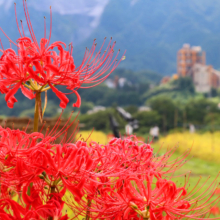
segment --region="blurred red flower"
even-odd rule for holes
[[[217,188],[215,191],[215,193],[216,195],[220,194],[220,188]]]
[[[214,215],[219,215],[220,213],[220,209],[216,206],[215,206],[211,208],[210,213]]]

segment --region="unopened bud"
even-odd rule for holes
[[[42,175],[37,176],[39,177],[39,178],[44,180],[44,176]]]
[[[138,209],[138,207],[134,202],[130,202],[130,206],[134,209]]]

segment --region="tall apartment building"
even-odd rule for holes
[[[188,44],[184,44],[182,48],[178,51],[177,56],[177,73],[179,77],[187,77],[185,76],[191,77],[195,86],[195,90],[198,92],[203,93],[209,93],[211,90],[211,88],[219,88],[220,86],[220,72],[216,70],[210,65],[206,65],[206,55],[204,51],[203,52],[200,46],[196,46],[190,47],[190,45]]]
[[[204,51],[203,52],[200,46],[196,46],[190,47],[190,45],[188,44],[184,44],[182,48],[178,51],[177,56],[177,74],[182,77],[189,76],[190,69],[194,66],[193,65],[197,63],[205,65],[206,63],[206,55]]]

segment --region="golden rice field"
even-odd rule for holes
[[[178,147],[177,151],[182,152],[186,151],[187,149],[192,147],[191,151],[191,155],[192,155],[201,159],[202,159],[215,162],[220,163],[220,132],[199,134],[198,133],[194,133],[192,134],[188,132],[184,132],[182,133],[173,133],[161,138],[158,143],[158,145],[162,146],[163,148],[167,148],[171,147],[178,146]]]
[[[182,152],[186,151],[187,149],[192,148],[191,151],[191,155],[192,155],[201,159],[207,160],[210,161],[219,162],[220,164],[220,132],[210,133],[209,132],[202,134],[194,133],[192,134],[188,132],[185,132],[181,133],[176,133],[168,134],[168,135],[161,138],[157,144],[158,145],[164,147],[162,148],[167,148],[171,147],[178,146],[178,147],[177,151],[181,153]],[[77,135],[76,139],[83,140],[87,142],[88,143],[92,141],[95,141],[101,144],[106,144],[108,140],[108,136],[104,133],[100,131],[80,131]]]
[[[78,132],[78,133],[76,137],[76,140],[82,140],[87,142],[88,143],[92,142],[90,141],[95,141],[99,143],[100,144],[106,144],[108,140],[107,135],[104,133],[100,131],[82,131]]]

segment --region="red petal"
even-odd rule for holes
[[[21,86],[21,90],[24,96],[25,96],[30,99],[31,99],[35,98],[35,94],[33,93],[34,92],[28,89],[22,85]]]
[[[60,103],[60,107],[62,108],[66,108],[67,103],[68,105],[69,100],[64,93],[60,92],[58,89],[51,85],[53,84],[49,83],[48,83],[52,90],[57,96],[61,101]]]
[[[12,219],[11,216],[12,218],[11,214],[9,217],[9,214],[0,213],[0,220],[2,216],[2,219],[7,220],[11,220]]]
[[[32,68],[28,67],[27,69],[30,75],[33,79],[39,83],[41,83],[45,84],[45,81],[36,74],[36,73]]]
[[[69,218],[67,214],[66,215],[60,218],[60,220],[68,220]]]
[[[76,95],[77,96],[77,100],[76,103],[73,104],[73,107],[78,107],[78,109],[81,105],[81,98],[79,94],[76,90],[73,90],[73,91]]]
[[[42,51],[44,51],[45,50],[45,46],[48,41],[47,39],[43,38],[42,38],[40,42],[41,50]]]
[[[59,71],[59,70],[56,66],[52,64],[48,64],[45,68],[50,70],[54,73],[58,73]]]
[[[8,93],[7,93],[5,97],[5,101],[6,101],[9,108],[13,108],[14,103],[17,101],[14,97],[14,95],[18,90],[21,85],[21,82],[20,82],[16,84],[13,89],[10,89]]]
[[[22,196],[23,200],[26,205],[28,206],[33,202],[33,198],[32,200],[31,197],[26,194],[28,193],[26,193],[30,184],[30,182],[29,182],[23,187]]]
[[[81,199],[83,195],[82,191],[81,193],[81,190],[78,189],[78,187],[73,185],[69,183],[62,177],[61,178],[63,182],[63,183],[66,187],[74,196],[76,201],[82,200]]]
[[[8,92],[8,89],[5,85],[1,84],[0,85],[0,92],[3,93],[3,94]]]

